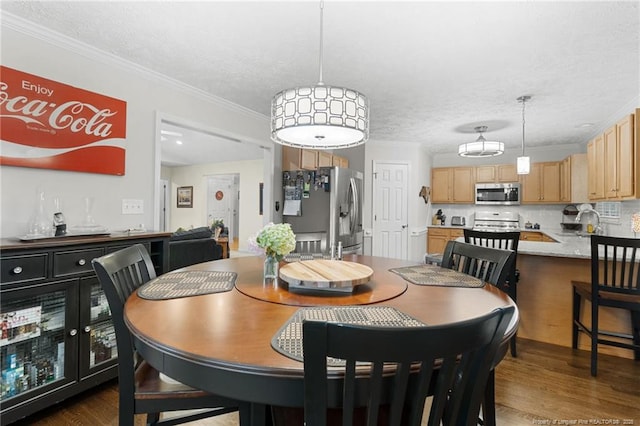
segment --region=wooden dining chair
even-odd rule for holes
[[[453,269],[466,274],[471,275],[499,288],[503,288],[511,272],[511,267],[514,263],[515,251],[455,241],[448,241],[443,254],[442,266],[449,269]],[[484,400],[482,404],[482,417],[478,422],[485,426],[495,426],[495,373],[492,368],[487,382]],[[504,354],[500,353],[500,360]],[[506,351],[506,347],[500,349]]]
[[[328,419],[328,408],[340,408],[329,413],[339,413],[342,426],[351,425],[364,406],[366,425],[421,425],[426,397],[433,396],[427,425],[472,425],[476,423],[487,380],[499,347],[515,311],[515,307],[504,307],[478,318],[452,324],[417,327],[394,328],[307,321],[303,323],[304,397],[304,417],[306,426],[321,426],[340,424],[338,419]],[[345,368],[327,368],[327,357],[344,360]]]
[[[499,288],[503,287],[510,273],[515,256],[515,251],[475,245],[473,244],[455,241],[449,241],[445,247],[442,260],[442,267],[455,270],[473,276],[491,284]]]
[[[506,280],[499,288],[505,292],[517,303],[517,284],[519,280],[519,272],[516,267],[517,259],[518,244],[520,239],[520,231],[499,232],[487,231],[482,231],[470,229],[463,229],[465,243],[500,249],[512,250],[515,254],[509,273]],[[517,357],[516,339],[515,335],[510,341],[510,348],[511,356]]]
[[[597,353],[599,344],[614,346],[633,350],[635,360],[640,360],[640,239],[632,238],[621,238],[597,235],[591,235],[591,282],[573,281],[573,312],[572,347],[577,350],[580,331],[584,333],[590,337],[591,365],[591,376],[597,376]],[[630,311],[631,327],[631,333],[624,333],[602,329],[599,322],[600,314],[600,307],[623,309]],[[582,303],[584,299],[591,303],[591,326],[586,326],[587,320],[581,319]]]
[[[92,260],[92,264],[107,298],[110,308],[115,331],[118,353],[119,407],[119,426],[130,426],[134,425],[134,414],[147,414],[147,425],[174,425],[239,410],[239,402],[201,391],[177,382],[161,379],[159,372],[136,353],[131,334],[124,321],[123,311],[126,300],[137,288],[155,277],[154,267],[147,251],[143,245],[137,244]],[[204,409],[210,410],[194,412],[183,416],[160,419],[160,413],[172,411]]]

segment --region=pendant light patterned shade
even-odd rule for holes
[[[312,87],[301,87],[286,89],[276,94],[272,100],[271,109],[271,138],[274,142],[284,145],[302,148],[325,149],[333,149],[351,147],[365,143],[369,136],[369,107],[368,100],[363,94],[351,89],[325,85],[322,78],[323,42],[323,1],[320,1],[320,45],[319,78],[318,83]]]
[[[293,89],[287,89],[277,94],[272,101],[271,137],[275,142],[285,145],[304,148],[325,149],[342,148],[356,146],[366,142],[369,136],[369,118],[368,101],[365,96],[355,90],[318,84],[314,87],[300,87]]]

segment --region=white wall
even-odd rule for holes
[[[175,202],[171,202],[170,225],[170,230],[175,230],[179,227],[187,229],[194,227],[207,226],[206,198],[207,188],[207,177],[218,174],[229,174],[236,173],[240,174],[239,189],[240,193],[239,208],[239,221],[241,225],[239,231],[239,249],[244,251],[247,247],[247,242],[249,237],[256,234],[263,225],[263,216],[259,215],[259,183],[263,181],[264,173],[262,160],[218,163],[185,167],[173,167],[171,175],[171,199],[176,200],[177,186],[193,186],[193,208],[177,208]]]
[[[142,223],[148,226],[154,223],[154,192],[160,171],[156,169],[156,116],[157,112],[187,119],[238,134],[271,147],[268,118],[241,108],[160,76],[149,73],[119,59],[64,37],[33,26],[22,20],[3,13],[1,31],[2,65],[91,91],[127,101],[127,127],[125,176],[119,176],[0,166],[1,193],[0,220],[0,237],[12,237],[25,235],[29,218],[34,211],[37,187],[44,190],[48,198],[58,197],[62,200],[63,210],[69,226],[80,224],[84,217],[83,200],[85,196],[95,196],[94,218],[96,222],[113,230],[130,228]],[[123,198],[144,200],[144,215],[122,215],[121,207]],[[271,192],[271,184],[265,178],[265,186]],[[264,208],[272,207],[271,199]]]
[[[401,144],[401,149],[385,144],[377,143],[371,139],[365,146],[365,153],[363,227],[367,230],[373,229],[372,207],[373,181],[373,161],[403,162],[409,165],[408,193],[409,249],[409,259],[421,261],[426,250],[426,233],[427,219],[430,209],[428,204],[418,195],[422,186],[430,186],[431,159],[424,149],[419,144]],[[365,242],[365,254],[370,254],[370,238],[366,237]]]

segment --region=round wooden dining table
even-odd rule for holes
[[[476,288],[449,286],[419,285],[407,281],[389,269],[415,266],[418,262],[358,255],[346,255],[343,260],[369,266],[374,271],[369,282],[356,287],[353,293],[289,291],[287,283],[281,280],[275,284],[263,284],[263,258],[256,256],[231,258],[194,265],[179,271],[231,271],[237,274],[235,285],[231,290],[213,294],[157,300],[142,299],[136,292],[126,302],[124,314],[126,323],[132,333],[138,352],[153,366],[168,376],[194,387],[213,393],[251,403],[251,424],[259,424],[264,420],[261,408],[270,406],[303,407],[303,363],[273,349],[271,343],[274,336],[300,308],[312,306],[389,306],[428,325],[452,323],[484,315],[499,307],[516,305],[506,294],[489,284]],[[517,326],[516,316],[505,336],[505,342],[515,333]]]

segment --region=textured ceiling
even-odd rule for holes
[[[349,86],[367,95],[371,103],[371,140],[395,144],[420,143],[434,153],[455,152],[459,143],[475,140],[474,126],[488,125],[487,138],[504,141],[507,149],[519,149],[522,137],[521,106],[515,99],[522,95],[533,95],[526,108],[527,146],[582,143],[632,106],[637,106],[640,89],[640,11],[639,2],[584,1],[556,2],[543,1],[461,2],[326,1],[324,8],[324,80],[326,84]],[[271,96],[284,88],[317,83],[319,44],[319,2],[212,2],[111,2],[1,1],[1,9],[262,114],[269,116]]]

